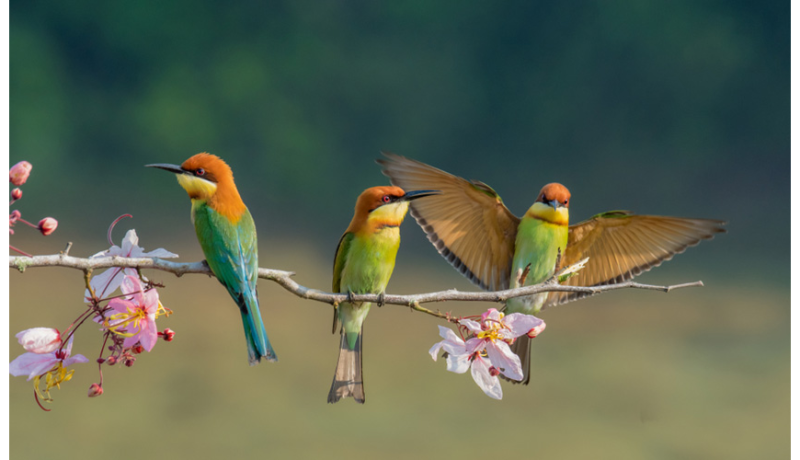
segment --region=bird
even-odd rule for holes
[[[399,228],[407,213],[410,201],[439,193],[434,190],[419,190],[406,192],[397,186],[379,186],[365,189],[357,199],[353,218],[338,243],[334,258],[332,288],[334,293],[361,294],[376,294],[383,295],[393,271],[400,242]],[[362,369],[363,323],[372,305],[368,302],[348,302],[340,303],[334,312],[333,333],[340,332],[339,356],[333,380],[328,397],[328,403],[337,403],[341,398],[351,397],[361,404],[365,403]]]
[[[626,211],[612,211],[601,213],[575,225],[569,225],[570,191],[559,182],[544,185],[535,201],[521,219],[512,213],[495,190],[483,182],[463,179],[421,162],[384,151],[384,158],[376,160],[392,184],[405,188],[434,188],[442,191],[437,196],[411,205],[410,212],[440,254],[462,274],[482,289],[494,291],[541,283],[549,279],[560,269],[589,258],[584,268],[562,284],[573,286],[597,286],[624,282],[654,267],[704,240],[723,232],[726,222],[718,220],[639,215]],[[566,292],[546,292],[512,299],[506,303],[506,312],[537,315],[542,309],[587,297],[590,293]],[[530,337],[522,336],[512,344],[512,350],[520,357],[524,376],[521,383],[528,385],[530,378]]]
[[[165,170],[176,174],[178,182],[187,192],[191,200],[191,217],[197,237],[205,257],[205,262],[239,307],[241,313],[248,350],[248,361],[251,366],[256,365],[264,358],[268,361],[277,361],[277,356],[270,343],[261,316],[257,291],[258,269],[257,238],[256,228],[252,216],[240,196],[234,181],[231,168],[220,157],[207,153],[199,153],[184,161],[180,166],[171,164],[150,164],[145,166]]]

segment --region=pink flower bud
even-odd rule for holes
[[[16,188],[12,190],[11,195],[12,199],[16,201],[17,200],[18,200],[22,197],[22,193],[21,189],[17,188]]]
[[[106,363],[113,366],[117,362],[117,358],[115,356],[111,356],[107,358]]]
[[[105,361],[105,359],[103,358],[97,358],[96,362],[99,364],[103,364]]]
[[[88,397],[94,397],[99,396],[103,394],[103,387],[96,383],[92,383],[90,387],[88,393]]]
[[[25,330],[17,334],[16,337],[21,345],[25,348],[26,351],[38,354],[43,354],[50,353],[58,349],[61,345],[61,338],[58,329],[38,327]]]
[[[532,329],[527,333],[528,337],[533,338],[534,338],[543,331],[545,330],[546,326],[546,325],[543,321],[540,325]]]
[[[170,342],[174,339],[175,333],[174,331],[169,328],[167,328],[161,333],[158,335],[162,335],[163,339],[168,342]]]
[[[125,366],[130,367],[132,367],[135,361],[135,358],[130,358],[125,360]]]
[[[489,372],[492,377],[496,376],[500,374],[500,372],[496,367],[492,366],[489,368]]]
[[[143,352],[144,350],[143,346],[142,345],[137,343],[136,345],[131,348],[131,351],[134,353],[138,354]]]
[[[31,163],[25,161],[21,161],[13,166],[10,170],[10,182],[17,186],[23,185],[27,180],[30,174],[32,167]]]
[[[19,210],[15,210],[10,213],[10,220],[12,223],[16,222],[20,217],[21,219],[21,213]]]
[[[57,220],[51,217],[47,217],[43,219],[38,223],[38,228],[41,233],[45,236],[52,234],[56,229],[58,224]]]

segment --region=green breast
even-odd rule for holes
[[[523,284],[527,286],[543,282],[553,274],[559,249],[563,255],[567,243],[568,235],[568,226],[554,224],[526,216],[522,220],[518,228],[514,257],[512,263],[512,281],[508,284],[512,287],[519,287],[519,273],[524,272],[530,263],[529,270]],[[514,299],[508,302],[508,311],[513,312],[519,312],[532,313],[538,310],[546,297],[546,294]]]
[[[340,290],[344,292],[351,291],[355,293],[379,293],[384,291],[393,271],[400,242],[399,227],[386,227],[369,236],[356,235],[350,244],[342,272]]]

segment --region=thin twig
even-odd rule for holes
[[[682,288],[703,286],[702,281],[698,281],[668,286],[650,285],[629,281],[616,284],[589,287],[561,285],[556,281],[559,274],[566,271],[571,267],[566,267],[548,280],[539,284],[492,292],[466,292],[453,289],[443,291],[406,295],[384,295],[382,299],[385,304],[390,304],[406,306],[418,311],[449,320],[449,314],[437,312],[420,307],[422,303],[450,301],[463,301],[504,302],[512,298],[546,292],[570,292],[594,294],[621,289],[641,289],[667,292]],[[16,268],[23,272],[26,268],[47,267],[66,267],[82,270],[89,273],[93,270],[113,267],[141,269],[154,269],[172,273],[179,277],[185,274],[203,274],[214,276],[208,267],[204,262],[186,263],[173,262],[156,258],[125,258],[117,256],[92,258],[79,258],[62,254],[27,257],[10,256],[10,268]],[[292,279],[294,272],[264,268],[259,268],[258,277],[275,282],[298,297],[334,305],[349,301],[360,302],[377,302],[380,294],[353,294],[351,299],[348,294],[332,293],[306,287],[299,284]]]

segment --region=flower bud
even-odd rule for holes
[[[125,360],[125,366],[130,367],[132,367],[135,361],[135,358],[130,358]]]
[[[113,366],[117,362],[117,358],[114,356],[110,356],[106,359],[106,363]]]
[[[16,201],[17,200],[21,199],[22,195],[22,193],[21,189],[17,188],[16,188],[12,190],[11,195],[12,199]]]
[[[41,233],[45,236],[52,234],[56,229],[58,224],[57,220],[51,217],[47,217],[43,219],[38,223],[38,228]]]
[[[38,354],[43,354],[50,353],[58,349],[61,345],[61,338],[58,329],[38,327],[25,330],[17,334],[16,337],[21,345],[25,348],[26,351]]]
[[[103,364],[105,361],[105,359],[103,358],[97,358],[96,362],[99,364]]]
[[[96,383],[92,383],[94,384],[91,384],[88,392],[88,397],[94,397],[99,396],[103,394],[103,390],[102,386]]]
[[[12,223],[16,222],[20,217],[21,219],[21,213],[19,210],[15,210],[10,213],[10,222]]]
[[[130,349],[134,353],[138,354],[143,352],[144,350],[143,346],[140,344],[138,343]]]
[[[10,170],[10,182],[17,186],[23,185],[27,180],[30,174],[32,167],[31,163],[25,161],[21,161],[13,166]]]
[[[167,328],[159,335],[162,335],[164,340],[168,342],[170,342],[174,339],[175,333],[174,331],[169,328]]]
[[[546,326],[546,325],[543,321],[540,325],[532,329],[527,333],[528,337],[533,338],[534,338],[543,331],[545,330]]]
[[[489,369],[489,372],[491,376],[495,377],[499,375],[500,374],[500,370],[493,366],[492,365]]]

